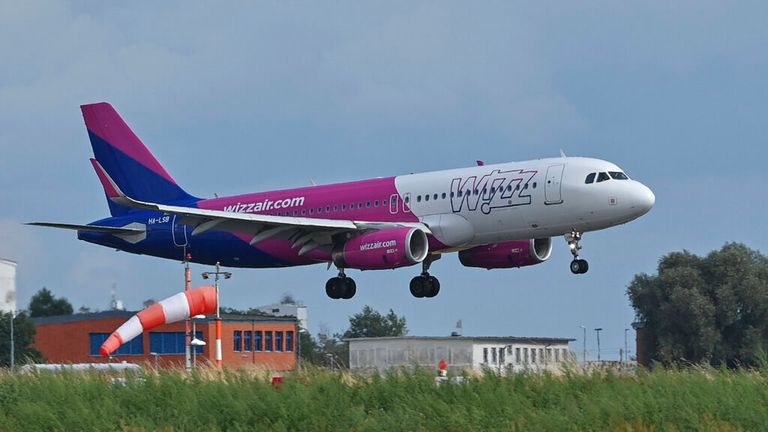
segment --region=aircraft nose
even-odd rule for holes
[[[647,213],[654,206],[655,202],[655,196],[651,189],[640,183],[638,183],[633,195],[633,207],[638,210],[640,215]]]

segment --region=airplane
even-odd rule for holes
[[[656,200],[652,191],[640,182],[630,179],[620,167],[608,161],[578,157],[562,157],[487,165],[477,160],[477,166],[448,170],[206,199],[195,197],[181,188],[109,103],[103,102],[80,106],[95,157],[89,160],[106,193],[111,216],[85,225],[33,221],[33,225],[76,230],[80,240],[131,253],[204,264],[246,268],[288,267],[324,263],[336,266],[339,274],[326,282],[326,294],[333,299],[351,299],[356,293],[356,281],[345,273],[347,269],[370,270],[391,269],[421,264],[422,272],[410,281],[410,293],[417,298],[433,298],[440,290],[440,281],[429,273],[431,264],[444,254],[457,252],[463,266],[490,269],[515,268],[543,263],[552,255],[552,238],[563,235],[573,257],[569,268],[574,275],[588,272],[588,262],[580,257],[582,234],[627,223],[649,212]]]

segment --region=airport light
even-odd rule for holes
[[[604,330],[601,328],[596,328],[593,330],[595,330],[597,338],[597,357],[598,363],[601,359],[600,352],[600,331]]]
[[[220,262],[216,262],[215,266],[216,270],[215,272],[203,272],[202,275],[203,279],[208,279],[212,276],[214,276],[216,296],[216,330],[215,357],[217,365],[220,369],[223,365],[222,352],[222,345],[221,341],[222,335],[220,308],[220,299],[219,280],[222,275],[226,279],[230,279],[232,275],[230,272],[221,271],[221,267]]]

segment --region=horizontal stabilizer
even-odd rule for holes
[[[63,229],[106,233],[118,235],[119,234],[138,234],[143,233],[147,230],[138,228],[116,227],[72,224],[38,222],[26,223],[26,225],[39,226]]]

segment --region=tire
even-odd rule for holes
[[[582,259],[583,260],[578,260],[581,262],[580,265],[581,269],[580,270],[580,274],[583,274],[588,272],[589,266],[587,261]]]
[[[422,298],[425,296],[427,280],[421,276],[417,276],[412,279],[410,283],[410,291],[413,296],[417,298]]]
[[[424,296],[430,298],[436,297],[440,290],[440,284],[439,280],[435,277],[434,276],[430,276],[426,279],[428,283],[428,293]]]
[[[578,274],[582,273],[581,270],[582,267],[580,261],[583,261],[581,260],[573,260],[570,264],[570,269],[573,274]]]
[[[353,298],[356,293],[356,285],[355,281],[351,278],[347,277],[348,278],[341,279],[341,284],[339,285],[343,287],[341,298],[345,299],[349,299]]]
[[[338,277],[334,277],[329,279],[326,283],[326,293],[329,298],[334,299],[338,299],[339,297],[337,288],[339,279]]]

